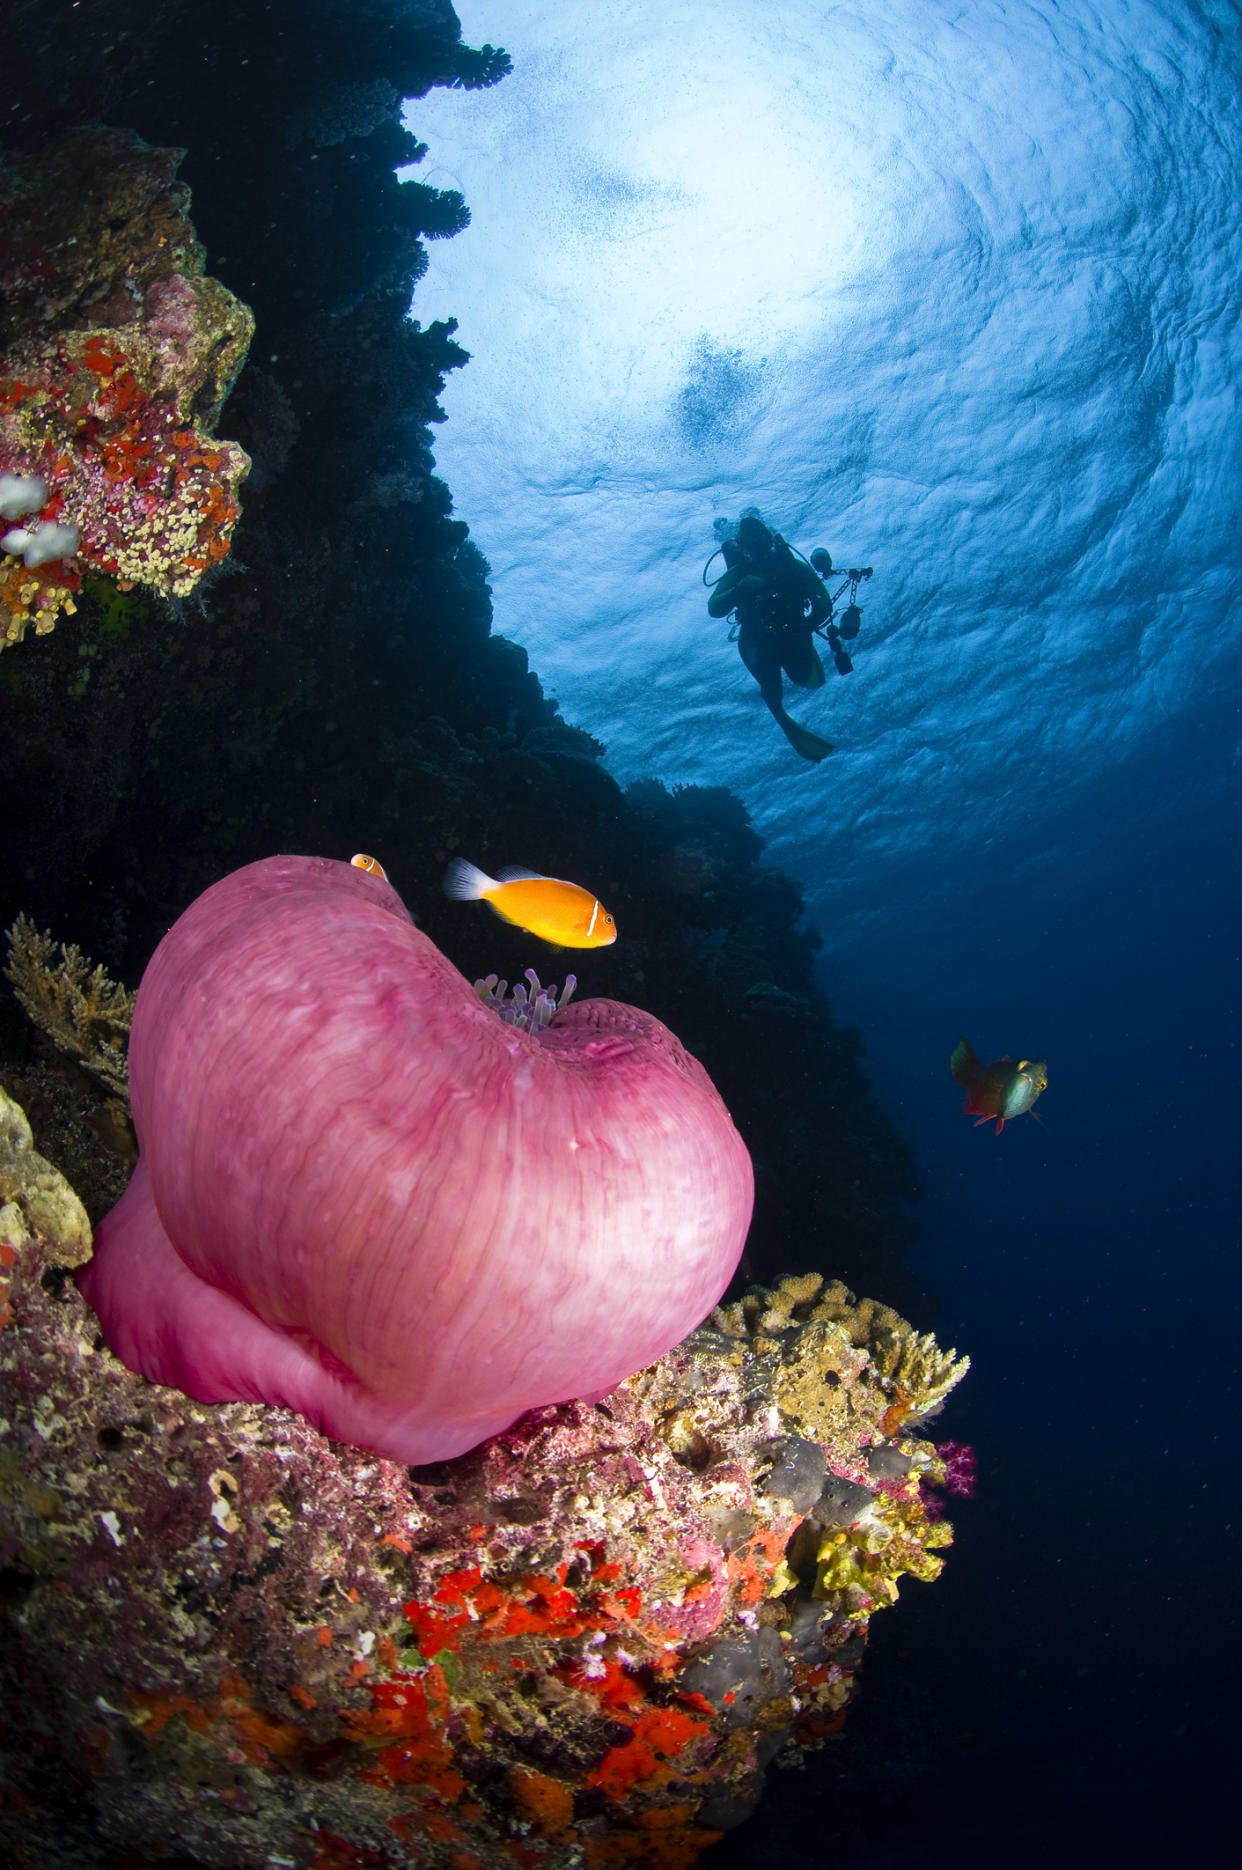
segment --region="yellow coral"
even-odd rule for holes
[[[125,1051],[136,995],[111,979],[100,964],[93,968],[75,944],[60,944],[60,961],[52,961],[57,944],[50,935],[42,932],[24,915],[19,915],[8,932],[9,952],[5,972],[26,1014],[64,1052],[77,1059],[104,1084],[123,1098],[128,1098],[128,1077]]]
[[[942,1351],[931,1333],[920,1335],[907,1328],[907,1333],[886,1357],[876,1356],[876,1362],[911,1399],[911,1413],[921,1415],[940,1403],[970,1367],[969,1357],[958,1358],[955,1350]]]
[[[51,1264],[69,1267],[81,1265],[91,1256],[92,1230],[82,1203],[59,1171],[34,1150],[32,1131],[22,1108],[0,1088],[0,1270],[13,1261],[2,1249],[20,1246],[33,1234],[45,1243]],[[0,1278],[0,1326],[4,1321],[4,1281]]]
[[[839,1613],[854,1621],[865,1619],[876,1607],[896,1602],[899,1577],[906,1573],[927,1583],[936,1580],[944,1563],[933,1552],[952,1543],[952,1529],[945,1520],[930,1521],[918,1500],[892,1499],[878,1493],[866,1511],[849,1530],[829,1530],[822,1536],[816,1557],[815,1597],[842,1599]]]
[[[841,1346],[864,1350],[893,1397],[894,1422],[885,1425],[884,1433],[892,1433],[899,1420],[925,1413],[941,1402],[969,1368],[969,1359],[940,1349],[931,1333],[920,1334],[890,1307],[869,1298],[859,1300],[838,1280],[826,1285],[821,1274],[811,1273],[783,1278],[774,1289],[754,1287],[739,1300],[715,1310],[708,1321],[711,1328],[731,1338],[744,1340],[756,1356],[780,1349],[790,1367],[781,1403],[809,1429],[816,1429],[818,1412],[811,1399],[816,1386],[827,1373],[831,1389],[845,1374]],[[819,1392],[817,1401],[835,1415],[839,1399]]]

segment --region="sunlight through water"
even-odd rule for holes
[[[1230,282],[1239,261],[1234,189],[1242,141],[1232,72],[1211,8],[1027,0],[962,9],[913,0],[835,7],[803,1],[585,8],[463,0],[465,36],[505,43],[515,71],[486,95],[442,91],[407,106],[407,122],[429,149],[418,178],[465,193],[473,226],[434,248],[412,310],[421,322],[453,316],[473,361],[448,382],[436,460],[493,571],[496,629],[521,641],[566,715],[603,739],[616,775],[731,786],[743,796],[778,863],[800,877],[831,947],[887,919],[896,889],[941,890],[963,851],[1009,851],[1018,865],[1056,848],[1088,788],[1097,799],[1156,736],[1183,734],[1237,661],[1229,617],[1242,589],[1236,526],[1238,341]],[[821,768],[800,763],[771,723],[700,582],[716,520],[752,505],[804,551],[826,545],[838,565],[874,565],[852,674],[811,695],[786,689],[791,713],[838,749]]]

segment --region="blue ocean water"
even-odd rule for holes
[[[1232,0],[860,0],[559,6],[551,0],[460,0],[464,36],[506,44],[515,72],[492,92],[435,92],[407,110],[428,151],[418,178],[465,193],[473,226],[434,249],[413,315],[455,318],[472,363],[449,382],[436,462],[494,571],[495,628],[521,642],[568,718],[600,737],[617,777],[729,786],[744,799],[774,861],[803,883],[835,1009],[860,1026],[881,1098],[913,1138],[926,1191],[917,1269],[940,1297],[937,1334],[975,1359],[948,1422],[980,1451],[981,1482],[941,1581],[875,1621],[866,1690],[842,1747],[772,1788],[761,1816],[718,1848],[718,1865],[1093,1860],[1218,1842],[1238,1657],[1234,1454],[1238,1352],[1238,796],[1241,533],[1242,12]],[[799,762],[770,720],[700,581],[717,520],[753,506],[805,552],[822,543],[840,565],[873,565],[853,672],[789,707],[837,749],[821,767]],[[984,1055],[1048,1056],[1047,1128],[972,1129],[947,1069],[959,1033]],[[791,1244],[791,1261],[832,1264],[828,1241]]]

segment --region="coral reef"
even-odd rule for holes
[[[935,1413],[969,1368],[969,1359],[940,1350],[931,1334],[920,1335],[889,1307],[866,1299],[860,1302],[837,1280],[828,1285],[817,1272],[782,1280],[773,1291],[754,1290],[713,1313],[710,1325],[746,1347],[761,1389],[773,1397],[784,1424],[826,1451],[830,1470],[846,1491],[830,1482],[795,1541],[798,1562],[816,1566],[816,1591],[839,1595],[842,1616],[864,1616],[896,1595],[896,1580],[904,1571],[928,1581],[938,1576],[942,1562],[932,1554],[945,1540],[919,1488],[947,1484],[948,1467],[934,1448],[901,1439]],[[857,1427],[860,1414],[875,1424],[876,1436],[860,1455]],[[873,1489],[873,1498],[861,1507],[850,1487]]]
[[[624,941],[579,965],[581,992],[652,1008],[711,1073],[755,1158],[760,1199],[745,1268],[765,1278],[807,1258],[922,1315],[902,1259],[916,1187],[910,1152],[869,1092],[857,1036],[832,1019],[795,884],[769,867],[741,803],[726,792],[616,784],[592,735],[559,719],[520,645],[492,634],[488,565],[433,469],[443,379],[467,361],[450,325],[408,318],[427,242],[465,225],[466,203],[408,172],[427,152],[400,124],[399,99],[503,77],[504,53],[464,47],[448,0],[306,0],[298,7],[13,0],[6,136],[3,353],[29,366],[0,415],[22,450],[0,458],[0,511],[17,547],[2,560],[10,617],[29,632],[59,616],[37,653],[0,657],[6,833],[1,916],[68,933],[117,979],[136,979],[183,906],[225,874],[271,850],[376,849],[426,932],[521,1030],[548,1010],[542,989],[507,994],[537,957],[518,930],[454,918],[438,887],[453,854],[591,877],[623,916]],[[46,1172],[14,1122],[3,1196],[0,1363],[0,1853],[22,1870],[268,1869],[681,1866],[753,1808],[765,1768],[839,1728],[865,1643],[869,1609],[889,1601],[898,1575],[935,1570],[947,1475],[890,1363],[918,1334],[814,1281],[750,1297],[599,1404],[543,1409],[473,1454],[421,1471],[332,1446],[299,1417],[250,1403],[205,1406],[131,1376],[111,1355],[63,1262],[71,1228],[38,1207]],[[0,996],[0,1058],[40,1140],[98,1217],[113,1202],[133,1144],[84,1070],[53,1059],[8,994]],[[225,346],[167,396],[168,333],[219,317]],[[199,528],[182,559],[159,537],[148,459]],[[243,300],[261,334],[215,422],[245,336]],[[60,230],[42,259],[32,203]],[[72,167],[92,146],[107,155],[97,178]],[[239,516],[232,467],[254,457]],[[811,1408],[839,1388],[849,1409]],[[50,460],[31,422],[60,440]]]
[[[187,901],[268,850],[376,849],[426,932],[521,1032],[551,1010],[528,972],[532,947],[516,930],[453,918],[438,885],[454,853],[592,878],[624,917],[624,941],[582,965],[582,991],[652,1008],[711,1073],[755,1159],[760,1203],[744,1261],[748,1278],[811,1260],[921,1316],[922,1295],[902,1264],[916,1188],[911,1153],[869,1092],[858,1036],[832,1018],[796,885],[769,867],[741,803],[726,792],[614,783],[593,736],[559,719],[520,645],[492,634],[488,566],[433,468],[444,377],[467,361],[451,325],[408,318],[427,242],[465,226],[466,202],[407,171],[428,153],[400,124],[400,99],[504,77],[504,52],[463,47],[449,0],[303,0],[297,9],[248,1],[12,0],[0,258],[2,353],[25,367],[0,379],[0,502],[7,629],[50,631],[34,653],[0,657],[5,843],[0,917],[68,932],[118,979],[135,979]],[[749,1295],[601,1403],[541,1410],[471,1455],[418,1471],[334,1446],[292,1413],[243,1402],[207,1407],[130,1375],[108,1351],[67,1269],[89,1236],[59,1209],[65,1189],[11,1111],[0,1131],[0,1853],[19,1870],[400,1870],[679,1868],[754,1808],[766,1765],[816,1745],[843,1722],[873,1609],[939,1564],[941,1495],[966,1476],[965,1456],[921,1439],[919,1408],[958,1369],[892,1313],[811,1276]],[[48,1054],[9,995],[0,995],[0,1061],[40,1140],[98,1218],[116,1199],[133,1147],[101,1085]],[[168,378],[178,333],[198,348],[199,380]],[[221,410],[248,333],[243,300],[260,334]],[[242,455],[256,463],[235,516]]]
[[[777,1355],[789,1332],[811,1333],[825,1346],[845,1332],[855,1353],[879,1370],[888,1387],[889,1400],[883,1420],[884,1432],[892,1435],[906,1420],[921,1420],[936,1410],[968,1369],[970,1360],[940,1349],[931,1333],[920,1335],[890,1307],[868,1298],[858,1302],[839,1279],[829,1283],[815,1272],[784,1279],[771,1291],[756,1290],[714,1312],[713,1320],[719,1330],[747,1342],[754,1356]],[[781,1391],[782,1406],[820,1440],[829,1435],[842,1407],[838,1388],[850,1388],[841,1365],[839,1385],[831,1385],[828,1395],[815,1391],[798,1396]]]
[[[0,536],[0,646],[22,639],[28,626],[45,635],[62,609],[72,610],[87,569],[170,596],[186,596],[208,568],[226,556],[239,511],[238,484],[250,465],[241,447],[210,434],[252,340],[253,320],[245,307],[203,269],[203,254],[186,215],[188,192],[173,181],[182,151],[149,148],[133,133],[82,127],[32,155],[0,152],[0,211],[7,229],[0,270],[0,473],[25,489],[20,525]]]
[[[0,1695],[11,1714],[0,1734],[0,1841],[20,1870],[99,1870],[193,1862],[204,1870],[404,1870],[689,1870],[710,1843],[753,1811],[769,1762],[792,1763],[842,1725],[873,1611],[893,1602],[899,1576],[934,1577],[950,1528],[922,1507],[920,1485],[944,1483],[946,1466],[932,1443],[885,1427],[900,1385],[885,1367],[913,1331],[894,1315],[806,1277],[748,1295],[600,1402],[537,1410],[469,1455],[414,1470],[332,1445],[294,1414],[251,1404],[201,1405],[130,1375],[101,1345],[94,1318],[62,1266],[81,1257],[27,1198],[27,1212],[3,1209],[9,1310],[0,1339],[0,1620]],[[0,1127],[29,1164],[29,1141],[12,1115]],[[809,1433],[807,1394],[829,1397]]]
[[[127,1044],[136,995],[111,979],[101,965],[92,966],[75,944],[60,944],[60,960],[52,960],[57,946],[52,935],[39,931],[25,915],[19,915],[8,932],[9,949],[4,972],[26,1014],[65,1054],[78,1060],[120,1099],[128,1100]]]

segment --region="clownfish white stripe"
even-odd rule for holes
[[[600,904],[597,898],[594,902],[591,916],[587,931],[588,937],[592,936],[594,932],[596,923],[600,910]]]

